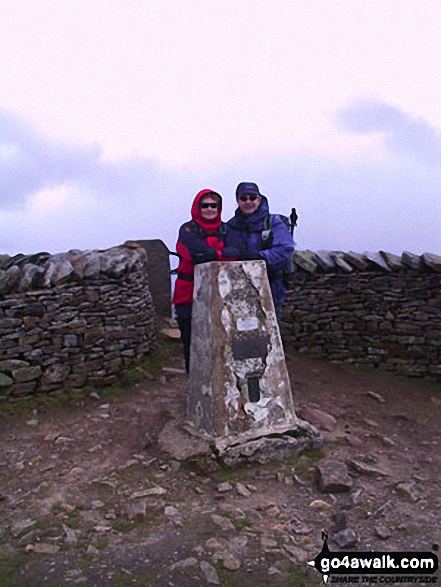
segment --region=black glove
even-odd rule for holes
[[[254,253],[247,252],[240,255],[240,260],[262,260],[262,257],[257,253],[258,252]]]
[[[191,256],[192,260],[195,265],[213,261],[218,259],[216,252],[213,249],[213,252],[208,252],[196,253]]]

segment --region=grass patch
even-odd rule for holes
[[[38,530],[43,533],[38,538],[47,537],[53,537],[58,536],[63,533],[61,521],[51,516],[36,519],[31,525],[30,525],[25,528],[18,533],[16,537],[18,539],[22,538],[32,531]]]
[[[439,381],[439,375],[433,375],[433,379],[425,379],[419,376],[408,376],[399,374],[393,371],[386,370],[380,363],[379,367],[374,367],[362,365],[358,366],[354,366],[354,370],[364,373],[371,374],[380,375],[386,379],[398,381],[404,384],[413,385],[431,392],[441,394],[441,384]]]
[[[144,372],[142,367],[137,366],[132,368],[127,369],[122,373],[121,378],[123,384],[127,385],[131,385],[135,383],[138,383],[143,380],[144,376]]]
[[[283,462],[284,465],[289,466],[293,468],[296,474],[302,475],[306,473],[309,469],[320,461],[324,458],[324,454],[322,448],[313,448],[315,449],[306,450],[298,457],[291,458],[284,461]]]
[[[102,388],[99,390],[99,394],[102,399],[110,399],[122,397],[123,393],[121,389],[116,387],[108,387],[106,388]]]
[[[182,353],[180,341],[172,340],[158,332],[157,337],[158,344],[156,350],[154,351],[139,364],[140,369],[154,376],[159,375],[163,366],[175,366],[177,357],[181,358]]]
[[[169,493],[167,497],[167,502],[170,502],[166,505],[185,503],[188,498],[188,493],[186,492],[184,493],[185,490],[178,490],[178,489],[173,492]]]
[[[235,519],[234,518],[233,523],[237,532],[239,532],[244,529],[247,528],[252,528],[253,524],[253,523],[251,519],[247,517],[246,517],[241,518]]]
[[[225,464],[225,462],[221,458],[217,459],[217,463],[219,467],[217,471],[213,475],[215,480],[219,482],[235,482],[239,480],[243,481],[248,479],[253,475],[254,471],[253,467],[250,465],[242,464],[235,466],[231,467]]]
[[[129,533],[135,528],[136,524],[134,521],[122,518],[121,518],[114,520],[112,523],[112,528],[116,531],[122,533]]]
[[[289,580],[289,584],[298,587],[315,587],[323,583],[322,579],[318,575],[316,576],[311,573],[306,573],[301,569],[297,566],[291,565],[288,569],[286,573],[287,577]]]
[[[235,573],[229,571],[220,565],[216,565],[216,570],[222,587],[243,587],[243,582],[241,578]]]
[[[93,545],[96,549],[100,551],[104,551],[108,546],[109,545],[109,541],[107,538],[103,538],[94,542]]]
[[[77,390],[63,389],[46,394],[42,393],[30,397],[22,398],[10,398],[0,403],[0,412],[18,418],[26,418],[32,415],[46,413],[50,413],[78,401],[83,402],[90,394],[94,389],[88,386]]]
[[[27,578],[22,574],[29,559],[29,555],[20,553],[8,556],[6,555],[0,555],[0,587],[16,587],[19,585],[22,587],[36,587],[35,576]]]
[[[435,393],[441,394],[441,383],[433,380],[417,378],[418,377],[406,377],[398,375],[393,376],[404,383],[411,383],[430,392]]]

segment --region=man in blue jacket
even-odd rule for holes
[[[280,321],[282,309],[282,305],[285,300],[285,287],[283,281],[283,273],[292,256],[294,249],[294,243],[288,227],[279,215],[270,215],[267,198],[259,192],[257,184],[250,182],[241,182],[236,188],[236,198],[238,205],[233,218],[227,223],[229,227],[228,236],[228,244],[240,250],[240,260],[255,259],[265,260],[272,294],[278,321]]]

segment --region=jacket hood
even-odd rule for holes
[[[191,209],[191,214],[192,220],[204,228],[207,232],[213,231],[217,229],[221,223],[222,203],[222,197],[218,193],[213,190],[208,189],[204,189],[197,194],[193,202]],[[220,201],[218,210],[217,211],[217,215],[213,221],[208,221],[202,218],[201,213],[200,206],[200,202],[205,196],[213,194],[219,197]]]

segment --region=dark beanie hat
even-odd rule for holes
[[[239,183],[236,189],[236,199],[237,199],[242,195],[253,195],[260,196],[263,194],[260,194],[259,189],[256,183],[248,182],[241,182],[243,183]]]

